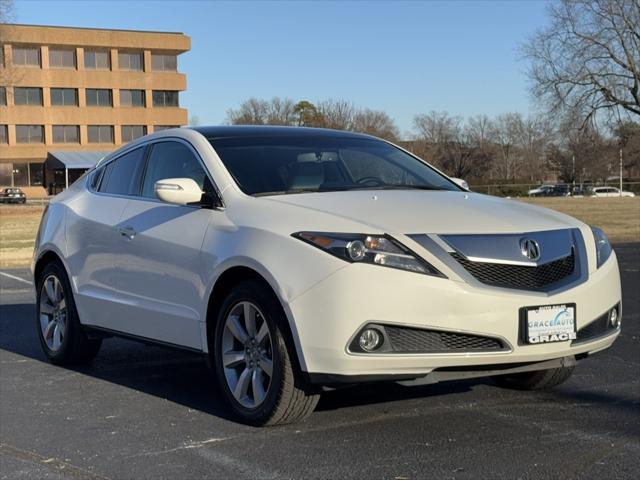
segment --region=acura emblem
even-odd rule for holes
[[[541,251],[539,244],[535,240],[524,238],[520,242],[520,247],[522,255],[533,261],[539,260]]]

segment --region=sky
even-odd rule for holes
[[[526,75],[526,63],[519,60],[518,47],[526,38],[545,25],[547,3],[543,1],[337,1],[141,1],[123,0],[45,1],[15,0],[16,23],[183,32],[192,38],[192,50],[179,57],[179,70],[187,75],[188,90],[181,95],[180,102],[201,125],[223,123],[228,110],[250,97],[269,98],[276,96],[315,102],[326,99],[346,99],[358,106],[384,110],[395,120],[402,132],[411,132],[414,115],[436,110],[466,117],[481,114],[492,116],[516,110],[526,114],[532,110]]]

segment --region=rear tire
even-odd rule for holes
[[[493,380],[499,387],[523,390],[540,390],[549,389],[561,384],[568,380],[574,371],[574,366],[562,367],[551,369],[507,375],[494,376]]]
[[[44,352],[50,362],[59,365],[90,363],[95,358],[101,346],[102,339],[88,339],[80,323],[70,284],[63,266],[57,262],[52,262],[45,266],[37,281],[36,325],[38,337]]]
[[[300,379],[292,360],[294,353],[288,347],[285,335],[286,319],[278,300],[268,287],[258,281],[244,281],[238,285],[227,295],[217,313],[213,362],[219,386],[235,417],[244,423],[256,426],[271,426],[301,421],[312,413],[319,399],[319,395],[309,391]]]

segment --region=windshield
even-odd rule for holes
[[[362,190],[404,189],[461,191],[458,186],[420,160],[387,143],[375,139],[345,138],[330,136],[278,136],[267,137],[213,138],[209,140],[224,164],[242,190],[249,195],[279,195],[293,193]]]

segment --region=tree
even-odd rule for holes
[[[320,114],[314,104],[306,100],[301,100],[294,107],[294,114],[297,118],[296,125],[301,126],[312,127],[321,125],[325,122],[320,118]]]
[[[4,57],[4,46],[7,42],[7,38],[8,34],[7,30],[10,23],[14,23],[16,19],[13,0],[0,0],[0,82],[0,86],[6,87],[11,86],[17,81],[19,74]]]
[[[386,139],[392,141],[398,140],[399,131],[393,120],[383,111],[367,109],[359,110],[354,116],[353,121],[353,130],[357,132],[364,133]]]
[[[453,176],[463,178],[473,175],[478,175],[487,162],[485,155],[480,160],[478,150],[470,141],[471,137],[468,130],[463,125],[463,118],[456,116],[452,116],[445,112],[433,112],[414,116],[414,125],[418,132],[418,140],[422,145],[422,152],[424,156]]]
[[[498,165],[498,176],[504,179],[515,179],[520,174],[517,170],[517,149],[520,125],[522,120],[520,113],[506,113],[498,116],[493,123],[493,127],[491,131],[491,139],[498,148],[501,161]]]
[[[317,109],[320,116],[319,117],[323,123],[315,126],[333,129],[346,130],[354,130],[354,118],[356,113],[356,109],[352,103],[345,100],[338,100],[330,99],[321,102],[318,104]]]
[[[580,113],[584,120],[583,125],[601,111],[619,117],[625,113],[629,116],[640,116],[640,2],[636,0],[562,0],[549,6],[550,25],[537,33],[523,46],[524,57],[530,64],[528,73],[531,81],[533,95],[552,112],[570,110]]]
[[[636,177],[640,172],[640,124],[633,122],[626,122],[618,125],[614,130],[614,137],[615,147],[622,150],[623,154],[623,167],[626,171],[628,177]]]
[[[275,97],[269,101],[255,98],[251,98],[243,102],[237,110],[230,109],[227,113],[227,121],[232,124],[239,125],[294,125],[296,120],[295,105],[292,99]]]

